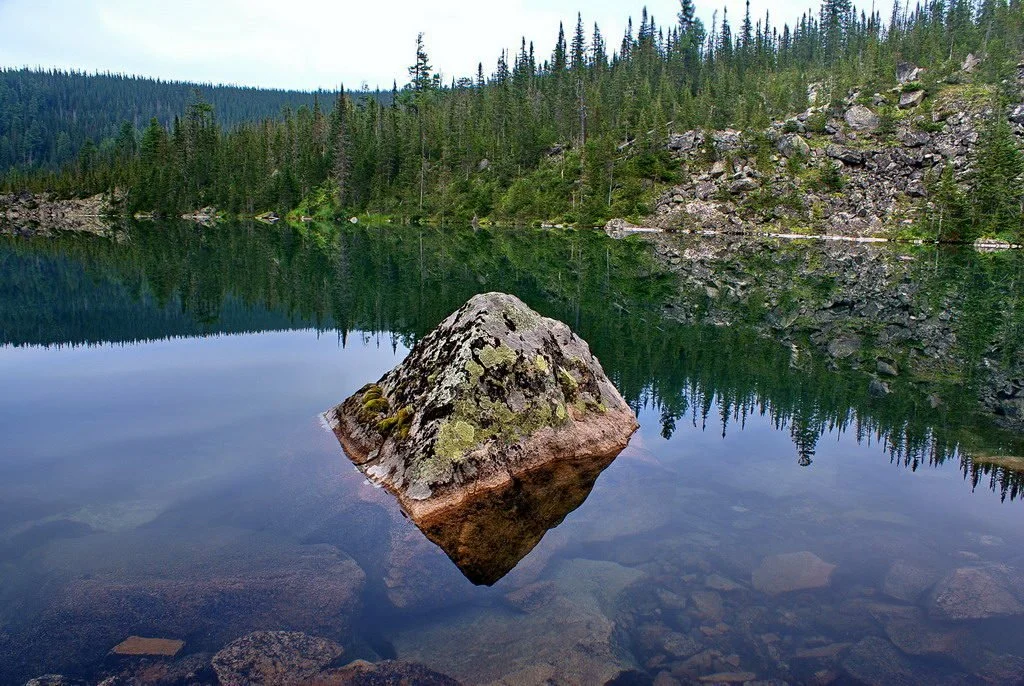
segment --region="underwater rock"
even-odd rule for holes
[[[890,567],[883,581],[882,592],[891,597],[909,603],[915,603],[937,580],[939,575],[932,570],[926,569],[904,560],[897,560]]]
[[[375,663],[358,660],[342,668],[325,671],[316,676],[314,683],[324,686],[404,686],[414,684],[418,686],[459,686],[459,681],[419,664],[394,661],[386,661]]]
[[[228,530],[210,530],[203,544],[146,531],[114,536],[97,536],[71,541],[45,558],[47,566],[78,569],[81,577],[53,590],[32,631],[23,639],[34,664],[52,665],[51,670],[67,670],[107,651],[127,636],[174,636],[188,639],[191,647],[218,647],[239,636],[267,628],[343,636],[360,609],[365,574],[351,558],[329,545],[297,545],[268,536]],[[135,555],[132,569],[126,569],[125,549]]]
[[[261,631],[247,635],[232,642],[214,656],[212,662],[220,683],[224,686],[254,686],[262,684],[278,684],[282,685],[307,683],[330,663],[343,654],[343,648],[332,641],[298,632],[272,631]]]
[[[324,415],[349,457],[370,480],[390,490],[417,525],[426,532],[443,528],[456,509],[508,486],[528,472],[567,460],[611,461],[623,449],[638,426],[635,415],[611,383],[587,345],[564,324],[538,315],[515,296],[499,293],[478,294],[415,345],[406,360],[375,384],[370,384]]]
[[[858,683],[874,686],[911,686],[922,683],[909,662],[890,642],[877,637],[868,637],[859,642],[851,649],[842,665],[846,673]]]
[[[147,656],[162,656],[173,657],[178,654],[184,645],[184,641],[175,639],[147,638],[136,636],[130,636],[113,648],[112,652],[119,655]]]
[[[821,588],[829,585],[832,572],[836,569],[836,566],[825,562],[811,552],[801,552],[771,556],[764,559],[752,575],[752,584],[757,590],[771,595],[775,595],[792,591]]]
[[[943,620],[974,620],[1024,614],[1024,605],[1018,597],[1024,590],[1021,578],[1003,566],[985,567],[964,567],[955,570],[938,582],[928,600],[929,613],[933,618]]]
[[[574,559],[560,563],[550,576],[550,582],[511,595],[516,611],[504,611],[478,606],[462,607],[425,627],[410,625],[390,638],[399,659],[424,664],[468,684],[604,684],[637,667],[616,619],[624,592],[633,585],[649,583],[642,572],[613,563],[581,559]]]

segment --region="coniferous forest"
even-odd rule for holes
[[[162,101],[149,122],[139,122],[135,103],[112,108],[102,121],[75,130],[85,139],[71,163],[53,169],[76,144],[63,132],[35,147],[47,152],[10,168],[3,184],[9,190],[27,189],[79,195],[115,191],[127,211],[173,215],[205,206],[243,215],[267,210],[328,218],[363,213],[442,222],[476,217],[507,221],[549,220],[592,225],[612,217],[637,217],[649,212],[653,195],[681,173],[664,143],[671,132],[736,128],[757,146],[759,132],[816,104],[825,106],[816,117],[840,116],[851,95],[891,91],[900,62],[926,66],[918,87],[933,90],[962,79],[961,66],[968,54],[981,57],[968,85],[986,101],[991,121],[983,137],[986,163],[969,175],[936,182],[936,202],[948,204],[948,220],[977,224],[980,211],[1011,228],[1021,220],[1019,179],[1024,160],[1002,113],[1013,103],[1014,71],[1024,52],[1024,3],[1019,0],[934,0],[906,10],[898,3],[891,15],[869,14],[845,0],[825,0],[816,14],[806,13],[795,25],[777,25],[769,14],[734,17],[719,13],[709,27],[697,18],[692,0],[682,0],[679,15],[660,22],[646,12],[620,36],[607,35],[580,16],[575,26],[563,27],[552,50],[523,39],[518,52],[500,54],[495,68],[480,64],[475,75],[445,82],[435,73],[422,35],[416,44],[406,84],[384,94],[276,94],[214,89],[194,94],[173,118]],[[5,80],[76,79],[115,89],[125,78],[7,72]],[[147,82],[129,80],[145,100]],[[113,134],[109,117],[115,114],[125,120]],[[280,112],[267,117],[267,108],[288,101]],[[971,206],[978,197],[994,205],[979,209]]]
[[[109,153],[126,123],[133,132],[143,128],[154,118],[166,127],[172,126],[175,117],[181,115],[199,92],[214,108],[217,124],[229,131],[244,123],[278,116],[284,107],[312,107],[317,100],[329,105],[334,102],[337,93],[326,91],[315,93],[187,83],[112,74],[31,70],[23,69],[0,69],[0,170],[41,168],[54,171],[75,160],[87,143],[98,150],[84,154]]]

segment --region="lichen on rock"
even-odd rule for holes
[[[610,382],[589,347],[564,324],[537,314],[514,296],[498,293],[478,294],[415,345],[405,361],[374,384],[368,385],[324,415],[351,459],[372,480],[391,490],[414,519],[450,505],[468,485],[475,489],[497,487],[517,474],[560,458],[618,454],[637,427],[636,416]]]

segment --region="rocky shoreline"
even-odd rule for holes
[[[0,233],[25,236],[40,235],[51,235],[56,231],[72,231],[109,236],[113,228],[108,220],[112,213],[110,196],[100,194],[85,198],[59,198],[52,194],[19,193],[0,196]]]

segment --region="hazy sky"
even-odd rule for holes
[[[502,48],[517,49],[521,36],[535,41],[539,57],[548,56],[555,41],[560,19],[570,32],[580,8],[589,31],[596,20],[611,47],[619,44],[628,16],[638,20],[644,4],[662,26],[675,19],[679,0],[504,0],[498,4],[471,0],[388,0],[352,2],[345,0],[180,0],[156,2],[149,0],[0,0],[0,66],[56,67],[121,72],[175,79],[301,89],[333,88],[343,81],[349,89],[365,84],[389,88],[394,78],[402,85],[407,79],[405,68],[412,60],[416,33],[423,31],[434,67],[446,77],[470,75],[482,59],[487,74],[491,73]],[[761,18],[770,9],[774,22],[794,20],[816,1],[751,0],[752,12]],[[733,27],[741,22],[745,0],[729,0],[704,3],[697,1],[698,10],[709,27],[713,10],[727,5]]]

